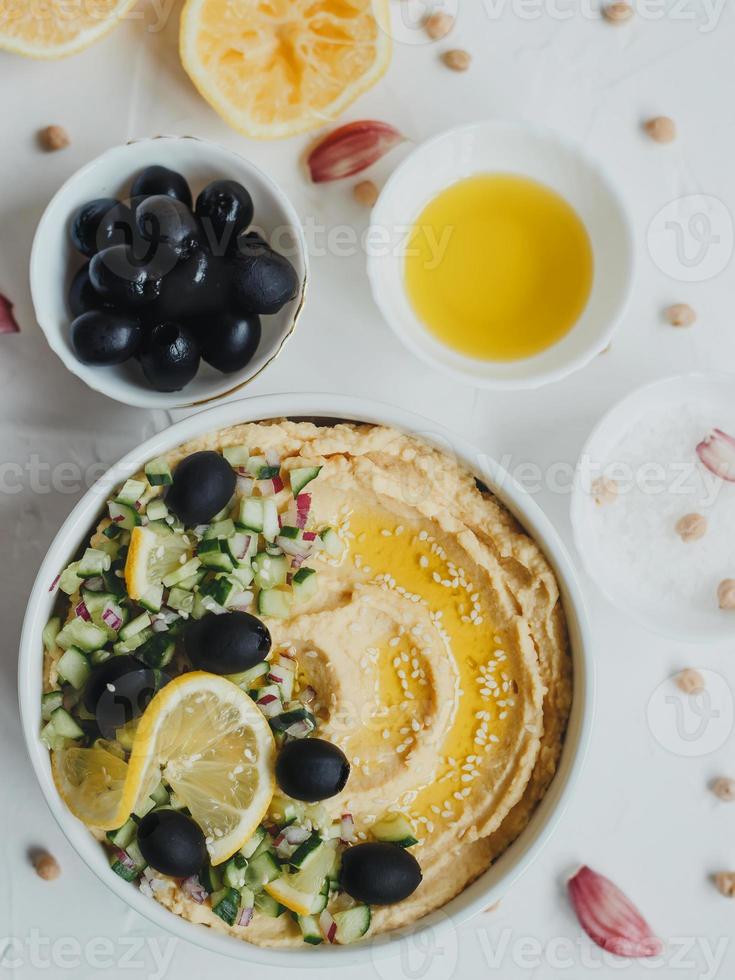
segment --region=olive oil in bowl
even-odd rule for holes
[[[593,276],[593,255],[589,236],[577,213],[559,194],[537,181],[515,174],[480,174],[461,180],[441,192],[426,205],[410,231],[406,253],[404,275],[408,298],[420,320],[435,338],[457,353],[482,360],[511,361],[530,357],[552,346],[572,329],[585,307],[591,291]]]

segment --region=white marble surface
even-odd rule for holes
[[[726,9],[712,27],[713,10],[696,0],[650,0],[630,26],[611,28],[577,3],[547,0],[463,2],[455,32],[443,45],[400,43],[387,78],[353,107],[348,116],[388,119],[417,141],[456,123],[489,116],[530,119],[556,127],[605,161],[630,205],[640,255],[632,302],[610,352],[565,382],[530,393],[482,394],[455,384],[415,362],[381,321],[369,295],[362,255],[325,254],[323,236],[316,236],[311,295],[302,323],[282,358],[253,386],[253,393],[289,390],[351,391],[435,416],[511,466],[573,462],[593,422],[624,393],[643,381],[686,369],[727,368],[735,358],[730,211],[735,205],[734,11]],[[97,463],[109,463],[169,419],[120,406],[85,388],[53,357],[32,317],[26,275],[33,228],[53,190],[86,159],[129,137],[161,132],[204,135],[242,151],[281,181],[308,227],[366,226],[366,215],[351,200],[348,186],[309,188],[297,168],[302,139],[272,145],[251,143],[229,131],[197,96],[179,66],[175,43],[178,11],[174,9],[163,31],[150,31],[154,7],[143,7],[143,20],[132,21],[90,51],[60,63],[38,63],[0,54],[4,120],[0,160],[0,289],[14,300],[23,333],[0,338],[0,396],[2,403],[0,610],[2,614],[0,706],[3,788],[0,798],[0,976],[20,977],[168,976],[243,975],[242,967],[161,935],[112,896],[71,851],[48,813],[27,763],[17,720],[15,661],[24,603],[43,552],[81,492],[80,475]],[[605,603],[591,582],[585,582],[593,623],[600,695],[595,730],[584,779],[561,828],[536,865],[495,911],[464,927],[430,958],[415,950],[349,972],[356,980],[501,976],[504,980],[589,975],[727,977],[735,971],[734,906],[715,891],[709,873],[735,865],[734,806],[717,802],[706,788],[711,777],[735,770],[730,719],[735,670],[730,646],[701,647],[661,640],[636,627]],[[607,872],[633,895],[668,945],[664,958],[651,964],[606,960],[583,938],[563,895],[563,874],[580,861]],[[723,735],[690,742],[675,739],[669,714],[653,736],[645,710],[651,696],[673,671],[691,664],[718,674]],[[711,235],[720,237],[696,260],[701,224],[684,225],[682,258],[659,210],[691,193],[710,195]],[[650,143],[640,132],[641,119],[661,112],[677,118],[681,139],[667,148]],[[63,877],[47,885],[30,871],[25,852],[34,844],[49,848],[62,863]],[[43,155],[35,148],[35,130],[52,122],[68,127],[73,145],[59,154]],[[700,314],[695,329],[675,331],[661,323],[660,307],[676,301],[690,302]],[[568,496],[543,487],[536,497],[569,543]],[[446,46],[464,46],[474,54],[470,72],[455,75],[438,64],[438,52]],[[374,169],[377,179],[389,173],[401,150]],[[395,10],[416,14],[421,4],[396,0]],[[654,219],[655,260],[645,243]]]

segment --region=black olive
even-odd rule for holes
[[[287,743],[281,751],[276,762],[275,773],[277,782],[283,792],[295,799],[308,802],[316,802],[333,797],[343,789],[349,777],[350,765],[344,753],[333,743],[319,738],[304,738]]]
[[[245,611],[233,611],[225,614],[206,613],[200,620],[191,620],[187,623],[184,634],[184,648],[193,665],[203,670],[222,675],[239,673],[249,669],[264,660],[271,648],[271,639],[269,631],[263,622]]]
[[[152,261],[142,261],[131,246],[119,245],[101,251],[92,258],[89,268],[90,279],[94,288],[106,303],[123,310],[136,310],[151,303],[159,296],[164,275],[174,267],[177,260],[176,254],[161,246],[156,249]]]
[[[195,211],[201,225],[208,246],[215,255],[221,256],[236,246],[238,234],[246,229],[253,220],[254,208],[252,199],[248,191],[238,182],[230,180],[215,180],[204,188],[197,199]]]
[[[258,237],[249,237],[247,232],[238,236],[237,249],[230,262],[232,304],[235,311],[274,314],[298,295],[300,283],[295,269],[288,259],[274,251]]]
[[[139,349],[142,334],[139,321],[123,314],[115,314],[105,310],[92,310],[78,316],[71,324],[71,340],[73,349],[78,359],[84,364],[105,365],[120,364],[129,359]]]
[[[129,655],[119,655],[93,667],[84,689],[84,705],[90,713],[94,714],[101,732],[105,738],[114,738],[116,730],[141,715],[154,695],[169,678],[160,671],[147,668],[137,659]]]
[[[124,212],[120,212],[120,202],[112,198],[100,198],[88,202],[81,206],[75,213],[72,219],[70,234],[73,245],[83,254],[90,257],[112,244],[111,237],[114,230],[115,219]]]
[[[178,320],[183,317],[197,317],[201,314],[212,313],[223,309],[227,301],[229,284],[225,264],[222,260],[212,256],[203,249],[195,247],[189,255],[181,259],[172,271],[164,277],[161,287],[160,295],[153,308],[153,312],[161,320]]]
[[[105,308],[105,302],[93,287],[89,275],[89,263],[87,263],[76,272],[69,289],[68,302],[71,313],[74,318],[86,312]]]
[[[132,184],[130,193],[131,198],[140,197],[148,197],[154,195],[165,195],[180,201],[191,208],[192,204],[192,196],[188,183],[180,173],[160,165],[153,165],[148,167],[136,176]]]
[[[165,195],[155,195],[144,199],[136,208],[135,217],[138,232],[143,239],[154,246],[165,245],[180,254],[192,248],[199,231],[197,222],[189,207],[176,199]]]
[[[226,312],[200,318],[193,325],[194,332],[199,339],[201,354],[204,360],[218,370],[227,373],[241,370],[250,362],[258,347],[261,336],[261,325],[259,316],[255,314],[240,315]]]
[[[387,905],[402,901],[414,892],[422,880],[421,868],[415,857],[403,848],[395,844],[382,842],[356,844],[343,852],[340,882],[344,891],[358,901],[373,905]]]
[[[177,466],[173,475],[173,482],[166,495],[166,504],[182,522],[189,527],[207,523],[229,503],[235,491],[236,479],[234,471],[227,461],[217,452],[205,450],[192,454],[181,461]]]
[[[168,392],[180,390],[194,378],[199,368],[200,358],[198,347],[190,334],[177,324],[172,322],[155,324],[144,339],[139,358],[144,374],[155,390]]]
[[[178,878],[187,878],[199,872],[204,864],[207,856],[204,834],[194,820],[182,813],[172,809],[157,809],[150,812],[143,817],[138,827],[137,842],[143,857],[151,867],[163,874]]]

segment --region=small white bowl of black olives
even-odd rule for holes
[[[75,173],[53,197],[39,224],[32,249],[30,275],[35,314],[52,348],[70,370],[95,390],[129,405],[152,408],[186,407],[226,396],[255,377],[275,358],[294,329],[305,300],[308,254],[298,216],[285,194],[259,169],[229,149],[191,137],[160,137],[131,142],[108,151]]]

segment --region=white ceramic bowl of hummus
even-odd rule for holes
[[[252,381],[274,360],[292,334],[304,304],[308,270],[308,255],[300,220],[286,194],[259,168],[232,150],[196,137],[158,136],[113,147],[78,170],[60,188],[49,203],[36,230],[30,261],[30,283],[36,317],[51,347],[69,371],[83,380],[89,387],[122,403],[145,408],[171,409],[204,404],[225,397]],[[132,179],[138,172],[156,163],[181,173],[189,183],[195,198],[210,181],[221,179],[238,181],[250,191],[255,208],[252,228],[262,233],[275,250],[285,255],[296,269],[301,285],[297,296],[274,315],[263,317],[261,341],[248,365],[231,373],[222,373],[202,361],[195,377],[181,391],[157,391],[147,382],[135,358],[111,367],[82,363],[75,354],[70,339],[71,314],[67,298],[71,279],[85,261],[69,240],[70,217],[84,202],[103,197],[127,198]]]
[[[530,497],[494,461],[437,423],[389,406],[345,396],[299,394],[266,396],[233,403],[195,415],[154,436],[117,463],[79,502],[56,536],[41,567],[28,606],[22,634],[19,668],[19,696],[23,729],[31,760],[49,807],[72,845],[93,871],[126,903],[161,927],[206,949],[264,965],[306,968],[364,963],[390,949],[392,943],[407,932],[455,927],[502,897],[537,855],[552,834],[573,791],[582,765],[592,720],[594,685],[590,653],[591,645],[584,604],[572,563],[554,528]],[[287,417],[361,422],[390,427],[436,447],[483,483],[514,516],[541,551],[543,568],[550,566],[556,580],[567,626],[573,687],[571,710],[555,774],[520,834],[479,877],[446,904],[402,929],[383,932],[356,945],[278,949],[259,946],[185,920],[175,915],[112,872],[105,851],[62,802],[52,777],[48,750],[39,737],[41,725],[40,694],[43,674],[42,631],[55,606],[50,584],[87,539],[112,488],[140,470],[145,463],[197,438],[238,424]]]

